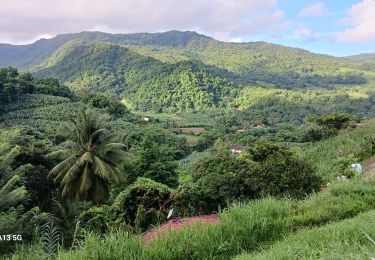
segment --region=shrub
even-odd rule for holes
[[[97,207],[93,207],[81,213],[78,219],[80,222],[81,227],[89,231],[91,231],[104,234],[105,233],[109,230],[109,227],[114,226],[114,223],[116,219],[116,214],[115,216],[114,212],[110,206],[104,205],[103,206]]]
[[[193,180],[197,187],[201,202],[201,206],[205,212],[211,212],[217,210],[219,206],[224,207],[231,201],[238,199],[253,199],[268,195],[302,197],[311,192],[319,190],[322,183],[321,178],[315,174],[315,169],[311,164],[297,156],[290,148],[269,142],[261,141],[256,144],[249,152],[244,152],[238,157],[226,152],[221,152],[215,153],[211,156],[200,161],[196,166],[193,173]]]
[[[296,153],[289,148],[284,146],[265,141],[261,141],[256,144],[249,152],[250,157],[256,162],[255,169],[256,175],[250,175],[248,182],[252,185],[260,186],[260,193],[263,195],[273,195],[277,196],[282,195],[286,195],[296,197],[302,197],[308,194],[319,190],[322,184],[322,179],[316,175],[314,167],[310,163],[303,159],[298,157]]]
[[[138,180],[121,192],[115,200],[113,207],[114,210],[118,216],[118,221],[122,220],[134,227],[138,227],[143,229],[148,227],[149,225],[159,223],[164,220],[171,204],[171,189],[165,185],[146,178],[138,178]]]

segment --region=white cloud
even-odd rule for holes
[[[238,37],[234,38],[228,41],[231,42],[238,43],[242,43],[243,41],[241,37]]]
[[[60,33],[75,32],[86,30],[99,30],[113,33],[148,32],[162,31],[175,29],[180,30],[196,30],[224,40],[228,40],[248,34],[255,34],[261,32],[265,34],[271,34],[285,30],[290,24],[285,20],[283,12],[279,11],[277,7],[277,0],[166,0],[77,0],[15,0],[2,2],[0,12],[0,39],[7,39],[12,42],[23,42],[34,38],[42,34],[50,34],[55,35]]]
[[[294,30],[293,35],[294,39],[295,38],[310,37],[312,34],[311,30],[306,27],[302,26],[298,27],[298,28]]]
[[[375,0],[364,0],[352,6],[349,11],[349,16],[343,19],[350,27],[341,32],[334,33],[333,37],[336,41],[343,42],[366,42],[375,40]]]
[[[313,42],[319,40],[321,37],[321,35],[314,33],[308,28],[302,25],[301,25],[293,31],[292,39],[300,40],[305,43]]]
[[[325,7],[324,3],[316,3],[307,6],[302,9],[299,14],[301,16],[306,16],[319,17],[328,14],[328,12]]]

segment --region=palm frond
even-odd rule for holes
[[[90,174],[89,163],[86,163],[83,173],[81,177],[80,186],[79,192],[83,194],[88,192],[91,187],[93,183],[93,182],[90,177]]]
[[[61,150],[54,151],[47,154],[47,158],[57,158],[64,159],[76,154],[78,152],[71,149],[59,149]]]
[[[55,175],[61,176],[61,174],[65,175],[65,174],[72,166],[75,162],[77,158],[77,156],[76,155],[72,155],[64,160],[58,164],[49,172],[48,176],[50,177],[57,176]],[[61,178],[55,178],[56,181],[60,179]]]
[[[16,205],[22,201],[26,196],[27,195],[27,191],[25,187],[23,186],[15,188],[15,186],[20,180],[20,176],[16,175],[11,178],[11,179],[7,181],[3,187],[1,187],[0,192],[0,211]]]
[[[119,180],[118,173],[116,169],[110,165],[100,158],[96,156],[94,158],[94,173],[99,177],[106,180],[107,181],[113,181],[118,182]]]
[[[78,158],[66,173],[64,177],[61,181],[62,184],[65,184],[74,178],[77,173],[78,175],[81,170],[83,165],[87,162],[87,158],[86,153],[79,158]]]

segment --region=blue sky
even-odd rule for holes
[[[279,2],[279,8],[285,12],[285,19],[293,22],[294,26],[282,33],[282,37],[273,37],[268,35],[263,39],[276,43],[294,47],[298,47],[310,50],[314,52],[321,53],[330,54],[338,56],[342,56],[367,52],[375,52],[375,41],[353,42],[344,41],[339,42],[332,39],[332,33],[345,30],[346,25],[342,24],[341,20],[346,18],[351,7],[359,2],[354,0],[344,0],[314,1],[283,0]],[[299,15],[301,10],[307,6],[317,4],[323,4],[325,13],[319,16],[303,16]],[[306,28],[312,32],[311,40],[305,37],[298,38],[292,36],[296,28]],[[257,38],[257,35],[244,37],[245,40],[253,40]]]
[[[232,0],[98,0],[14,0],[10,1],[0,0],[2,8],[0,10],[0,43],[27,44],[42,38],[51,38],[58,34],[85,31],[100,31],[112,33],[155,32],[173,30],[193,30],[213,37],[223,41],[264,41],[294,47],[300,47],[314,52],[340,56],[371,52],[375,52],[375,0]]]

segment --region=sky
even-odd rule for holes
[[[185,30],[196,31],[222,41],[242,42],[255,41],[264,41],[294,47],[303,48],[314,52],[339,56],[344,56],[362,53],[375,52],[375,0],[327,0],[323,1],[315,0],[0,0],[0,43],[25,44],[34,42],[41,38],[51,38],[58,34],[85,31],[100,31],[112,33],[157,32],[172,30]]]

